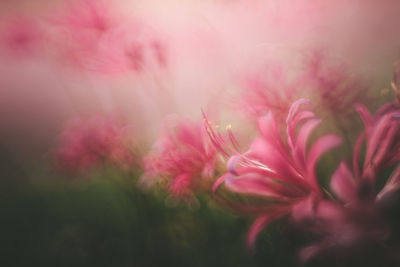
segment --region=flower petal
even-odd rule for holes
[[[212,190],[214,193],[217,189],[227,178],[232,176],[232,174],[228,172],[229,173],[226,173],[220,177],[216,180],[213,186]]]
[[[307,170],[309,182],[314,186],[316,190],[320,191],[316,177],[315,171],[315,167],[318,159],[327,151],[337,146],[341,143],[341,139],[340,137],[336,135],[330,134],[331,135],[326,135],[318,139],[313,145],[310,150],[309,155],[308,153],[307,164],[308,170]]]
[[[295,147],[294,156],[296,163],[304,169],[306,168],[305,164],[306,158],[306,151],[307,141],[311,133],[322,121],[319,119],[312,119],[308,121],[301,127],[297,139],[297,143]]]
[[[288,142],[289,146],[293,149],[295,141],[294,138],[295,129],[298,122],[308,116],[314,115],[313,113],[309,111],[299,113],[300,106],[303,104],[310,104],[310,101],[307,99],[299,99],[291,105],[286,119],[287,129]]]
[[[393,172],[383,189],[381,190],[377,196],[377,201],[380,201],[385,195],[398,190],[400,189],[400,166],[399,164]]]
[[[314,214],[314,201],[312,197],[309,197],[302,201],[301,201],[292,207],[292,211],[291,214],[293,218],[296,222],[302,222],[309,219],[313,218]]]
[[[258,235],[265,226],[273,220],[270,216],[265,215],[258,218],[254,221],[249,230],[246,239],[246,243],[249,250],[252,251],[254,250],[254,246],[256,239]]]
[[[291,161],[289,157],[283,157],[282,154],[277,151],[274,146],[262,137],[257,137],[251,145],[249,152],[246,153],[246,157],[258,161],[267,167],[274,172],[285,178],[285,180],[293,180],[290,178],[298,176],[297,171],[292,167]]]
[[[365,129],[368,131],[372,123],[373,119],[372,115],[371,114],[364,106],[360,105],[355,105],[355,108],[359,114],[363,121]]]
[[[342,200],[346,202],[352,202],[356,200],[357,198],[357,190],[355,181],[353,176],[347,165],[343,162],[339,165],[339,167],[338,168],[333,175],[331,181],[330,185],[335,194]]]
[[[279,200],[285,201],[289,201],[291,199],[288,197],[295,197],[299,195],[295,191],[281,183],[280,183],[275,180],[256,173],[249,173],[249,174],[242,176],[238,178],[233,177],[229,177],[225,179],[226,185],[231,191],[244,194],[251,194],[264,196],[269,197],[275,197]]]
[[[288,144],[291,149],[294,150],[295,144],[296,143],[295,139],[295,135],[296,127],[299,122],[303,120],[315,118],[315,113],[314,113],[310,111],[303,111],[299,113],[298,113],[292,121],[287,122],[287,130]]]
[[[268,114],[258,120],[258,127],[260,132],[263,136],[266,141],[279,153],[280,153],[282,157],[288,157],[285,144],[284,144],[280,135],[278,129],[276,122],[273,115],[272,115],[270,111]]]
[[[288,214],[289,210],[287,208],[283,208],[279,210],[278,209],[275,213],[267,214],[269,215],[264,215],[256,219],[251,226],[247,234],[246,241],[247,246],[250,251],[254,251],[254,246],[256,239],[258,235],[261,231],[264,228],[270,223],[275,220],[287,214]]]

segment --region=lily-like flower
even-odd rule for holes
[[[60,135],[58,147],[56,149],[56,155],[57,165],[62,168],[71,171],[84,171],[96,167],[101,167],[102,165],[109,164],[113,166],[125,168],[135,163],[135,157],[132,150],[133,141],[130,135],[128,137],[128,125],[119,122],[111,118],[98,117],[90,120],[74,119],[68,122],[64,130]]]
[[[214,185],[214,190],[223,183],[231,191],[241,194],[260,196],[269,199],[265,205],[247,205],[239,203],[232,206],[243,212],[258,217],[249,230],[247,238],[247,243],[250,248],[254,245],[257,235],[268,223],[281,217],[292,213],[300,203],[307,202],[317,203],[324,196],[318,183],[315,167],[319,158],[327,151],[339,145],[341,140],[338,136],[331,134],[323,136],[316,140],[307,152],[307,144],[313,131],[322,121],[309,109],[303,109],[303,106],[310,105],[309,100],[301,99],[292,104],[288,113],[286,121],[286,143],[281,136],[278,125],[272,112],[259,119],[258,126],[261,135],[254,140],[248,152],[242,154],[238,152],[229,159],[227,166],[229,171],[220,177]]]
[[[387,245],[390,235],[396,223],[391,223],[390,218],[393,214],[394,207],[398,207],[397,195],[400,189],[400,109],[391,103],[383,106],[375,115],[371,115],[367,109],[362,106],[356,107],[364,122],[365,129],[356,142],[353,157],[353,170],[350,169],[346,163],[342,162],[331,178],[331,189],[340,202],[326,201],[320,204],[314,211],[310,211],[312,223],[308,220],[308,229],[320,236],[320,241],[302,250],[301,255],[302,260],[306,261],[319,255],[341,256],[343,261],[351,259],[361,262],[368,262],[372,257],[376,257],[379,250],[379,257],[383,258],[391,264],[395,262],[399,263],[399,259],[395,259],[393,252]],[[381,179],[385,179],[384,171],[397,165],[382,188],[377,187]],[[360,153],[365,143],[365,157],[360,167]],[[370,257],[363,255],[355,255],[354,252],[369,251]]]
[[[169,191],[173,197],[184,199],[192,195],[193,191],[202,188],[202,184],[207,183],[207,178],[213,178],[218,161],[216,150],[211,143],[201,123],[197,123],[180,119],[173,127],[166,119],[164,132],[161,135],[148,156],[144,158],[145,173],[141,179],[142,184],[151,184],[155,181],[159,180],[166,181],[168,186]]]

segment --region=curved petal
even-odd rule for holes
[[[298,135],[297,139],[297,143],[295,147],[294,155],[296,163],[300,165],[305,170],[306,152],[307,141],[311,133],[322,121],[319,119],[311,119],[305,123],[301,128]]]
[[[357,190],[355,181],[353,176],[347,165],[344,162],[340,163],[340,164],[338,168],[333,175],[331,180],[330,185],[335,194],[342,200],[346,202],[352,202],[356,200],[357,198]]]
[[[257,137],[251,145],[249,152],[246,153],[246,157],[259,161],[264,165],[274,172],[278,174],[282,177],[285,177],[285,180],[289,180],[293,177],[297,177],[297,173],[292,166],[291,161],[289,157],[283,157],[282,154],[277,151],[273,145],[262,137]]]
[[[265,226],[273,220],[270,216],[266,215],[260,217],[255,220],[249,229],[246,239],[246,243],[248,248],[250,251],[254,251],[254,246],[256,239],[258,235]]]
[[[367,149],[365,159],[365,166],[370,164],[380,144],[385,137],[387,133],[390,129],[392,119],[391,114],[386,114],[378,119],[377,123],[374,124],[373,129],[372,128],[370,132],[367,131]]]
[[[360,116],[363,121],[365,129],[368,131],[372,123],[373,119],[372,115],[371,114],[364,106],[360,105],[355,105],[355,109],[356,109]]]
[[[384,135],[385,135],[380,142],[380,143],[373,158],[373,163],[378,167],[378,169],[382,162],[384,165],[385,156],[387,159],[387,157],[390,153],[390,149],[395,146],[397,139],[396,141],[396,136],[398,136],[399,130],[400,125],[396,122],[392,122],[387,130]]]
[[[316,118],[315,113],[314,113],[310,111],[303,111],[299,113],[298,113],[292,121],[287,122],[287,129],[288,145],[293,151],[296,143],[295,138],[295,133],[297,124],[301,121],[308,119]]]
[[[387,194],[400,189],[400,166],[399,164],[393,172],[383,189],[381,190],[377,196],[377,199],[378,201]]]
[[[275,197],[279,200],[290,201],[290,198],[299,197],[299,194],[290,187],[278,182],[275,180],[256,173],[250,173],[239,178],[231,177],[226,178],[225,181],[226,185],[231,191],[244,194],[251,194],[264,196],[271,197]]]
[[[295,136],[295,130],[297,123],[301,120],[311,116],[315,116],[315,114],[309,111],[304,111],[299,113],[300,106],[303,104],[310,104],[310,101],[307,99],[299,99],[291,105],[286,119],[287,129],[288,143],[289,147],[293,149],[295,141],[294,134]]]
[[[356,179],[361,179],[360,168],[360,162],[359,157],[361,149],[363,142],[365,139],[365,133],[363,132],[358,138],[356,142],[353,154],[353,171]]]
[[[259,130],[266,142],[268,142],[277,152],[281,154],[282,157],[287,157],[287,153],[285,144],[283,143],[282,138],[279,133],[277,125],[275,120],[270,111],[268,114],[258,120],[258,126]]]
[[[233,175],[232,174],[228,172],[229,173],[226,173],[218,178],[215,182],[212,188],[212,191],[215,192],[220,185],[229,177]]]
[[[264,215],[256,219],[251,226],[247,234],[246,241],[247,246],[250,251],[254,251],[254,245],[256,241],[258,235],[268,224],[277,219],[285,215],[290,211],[285,208],[283,209],[278,211],[272,214],[266,215]]]
[[[310,245],[301,249],[299,253],[299,257],[302,264],[306,263],[309,261],[319,253],[323,250],[324,246],[320,243],[315,243],[317,244]]]
[[[308,169],[307,170],[309,182],[318,190],[318,193],[320,191],[316,177],[315,171],[315,167],[318,160],[322,155],[330,149],[331,149],[337,146],[341,143],[341,139],[339,136],[331,134],[332,135],[326,135],[318,139],[312,146],[308,155],[307,161],[307,165]]]
[[[287,119],[286,118],[286,122],[289,126],[293,120],[293,119],[298,112],[302,104],[310,104],[310,102],[308,99],[302,98],[292,103],[292,104],[288,112]]]

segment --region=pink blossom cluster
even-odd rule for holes
[[[257,217],[247,234],[247,244],[252,249],[260,231],[271,222],[285,216],[289,216],[299,229],[313,233],[316,242],[300,251],[300,258],[304,263],[321,258],[339,259],[340,262],[368,263],[369,258],[362,253],[372,253],[370,257],[382,259],[388,264],[398,263],[397,250],[388,246],[396,224],[391,217],[396,214],[400,185],[400,138],[400,107],[393,103],[384,104],[373,116],[364,106],[359,105],[355,106],[364,123],[364,131],[356,139],[351,170],[346,162],[342,161],[332,176],[330,184],[330,192],[319,184],[316,172],[316,164],[325,153],[341,144],[341,138],[335,135],[327,134],[318,138],[310,144],[310,135],[321,122],[310,108],[310,102],[302,98],[292,104],[287,115],[286,122],[285,141],[282,137],[279,126],[272,111],[258,120],[259,135],[252,143],[249,150],[244,153],[236,152],[227,162],[227,172],[217,179],[214,188],[218,193],[222,185],[232,193],[264,198],[264,204],[254,203],[243,203],[230,199],[225,202],[232,208],[243,214]]]
[[[307,56],[304,60],[298,75],[291,76],[287,70],[288,68],[280,64],[270,64],[265,67],[254,72],[250,72],[244,76],[244,81],[239,103],[241,108],[250,118],[257,119],[270,111],[273,111],[278,120],[282,120],[289,110],[292,103],[300,98],[311,98],[318,111],[323,112],[333,113],[342,117],[347,117],[351,114],[353,105],[357,103],[363,103],[368,100],[367,91],[367,87],[361,79],[350,74],[348,68],[342,64],[334,64],[330,63],[326,55],[321,52],[314,52]]]
[[[145,174],[142,178],[142,183],[153,183],[159,179],[166,181],[169,191],[173,197],[182,198],[186,198],[190,196],[195,192],[199,192],[199,189],[206,188],[212,183],[212,179],[215,175],[219,159],[217,152],[215,148],[210,141],[202,123],[198,123],[186,120],[180,120],[176,122],[171,122],[167,119],[162,133],[158,140],[154,145],[151,151],[144,159]]]
[[[59,168],[69,171],[78,172],[86,171],[98,167],[103,167],[108,165],[120,168],[129,168],[137,164],[134,152],[134,141],[131,133],[129,129],[129,125],[121,122],[111,117],[97,117],[90,119],[84,119],[80,118],[69,120],[59,138],[56,150],[56,163]]]
[[[160,34],[140,20],[130,20],[115,10],[109,1],[83,0],[74,0],[67,3],[61,11],[53,10],[53,14],[33,19],[20,14],[1,18],[2,24],[0,28],[0,50],[5,52],[0,55],[5,57],[12,55],[22,54],[26,59],[36,56],[49,58],[61,62],[63,66],[67,65],[77,67],[81,70],[85,70],[109,74],[117,74],[130,72],[139,73],[147,69],[156,70],[165,68],[167,64],[167,48]]]

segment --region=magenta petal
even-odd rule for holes
[[[305,220],[310,219],[314,216],[314,202],[312,197],[308,197],[308,198],[302,201],[301,201],[292,207],[292,212],[291,214],[293,218],[296,222],[300,222]]]
[[[288,142],[289,146],[293,149],[294,145],[294,141],[295,129],[298,122],[303,119],[313,115],[315,114],[309,111],[301,112],[299,115],[298,112],[299,110],[301,105],[306,103],[310,105],[310,101],[306,99],[299,99],[291,105],[286,119],[287,129]]]
[[[330,222],[336,222],[338,227],[339,225],[340,221],[341,223],[345,215],[344,213],[345,211],[342,205],[339,205],[333,202],[334,201],[322,200],[324,201],[320,201],[318,206],[317,209],[316,215],[320,218],[324,220],[326,220]]]
[[[295,139],[295,135],[296,127],[299,122],[303,120],[314,118],[316,117],[314,112],[308,111],[303,111],[299,113],[298,113],[294,119],[287,124],[287,131],[288,143],[289,147],[293,150],[295,146],[296,142]]]
[[[285,201],[289,200],[287,196],[293,196],[293,192],[290,188],[279,183],[269,178],[259,174],[255,173],[249,173],[238,178],[234,177],[229,177],[225,179],[226,185],[231,191],[244,194],[252,194],[270,197],[275,197],[279,200]]]
[[[341,138],[336,135],[325,135],[317,140],[312,146],[308,155],[307,162],[308,169],[307,171],[309,175],[308,179],[310,179],[310,181],[309,182],[317,188],[319,189],[315,173],[315,167],[318,159],[328,150],[333,148],[337,146],[341,143]]]
[[[391,114],[387,114],[382,117],[380,117],[378,121],[374,126],[372,133],[367,132],[367,149],[365,159],[365,163],[368,164],[372,163],[371,161],[382,141],[386,136],[386,135],[390,128],[391,124]]]
[[[286,207],[285,207],[270,214],[259,217],[254,221],[249,230],[247,234],[246,241],[247,246],[250,251],[253,251],[255,242],[258,235],[264,227],[265,227],[270,223],[275,220],[285,215],[289,212]]]
[[[220,177],[216,180],[213,186],[212,191],[215,192],[220,185],[229,177],[233,175],[232,174],[228,172],[229,173],[226,173]]]
[[[373,118],[369,111],[363,106],[361,105],[356,105],[355,107],[357,111],[362,119],[366,129],[370,129],[369,128],[372,122]]]
[[[278,128],[276,124],[276,122],[272,114],[269,112],[268,114],[258,120],[258,127],[265,140],[278,152],[284,157],[288,156],[287,155],[286,147],[282,140],[281,136],[279,134]]]
[[[387,154],[389,154],[389,150],[393,147],[393,144],[396,140],[396,134],[397,136],[399,131],[399,127],[398,123],[392,123],[388,122],[390,123],[389,128],[384,134],[384,138],[380,141],[379,148],[377,148],[374,156],[373,163],[379,166],[382,162]]]
[[[307,99],[302,98],[294,102],[291,106],[289,110],[288,115],[286,121],[287,125],[289,125],[293,120],[295,116],[298,112],[299,109],[302,104],[310,104],[310,101]]]
[[[304,168],[305,161],[306,155],[306,151],[307,141],[312,131],[321,123],[321,119],[311,119],[302,126],[300,130],[297,138],[297,142],[294,153],[295,153],[295,159],[298,164]]]
[[[333,175],[330,184],[332,189],[337,196],[342,200],[346,202],[351,202],[356,200],[357,196],[357,191],[355,181],[353,176],[347,165],[343,162],[339,165],[339,167],[338,168]]]
[[[270,216],[266,215],[258,218],[254,221],[249,230],[246,239],[246,243],[249,250],[252,251],[254,250],[254,246],[256,239],[258,235],[265,226],[273,220]]]
[[[301,249],[300,253],[300,260],[302,263],[306,263],[321,251],[323,247],[321,244],[314,244],[316,245],[311,245],[307,247]]]
[[[246,158],[250,158],[260,162],[267,167],[274,171],[282,169],[286,170],[285,174],[289,172],[288,168],[289,160],[283,157],[281,153],[278,152],[274,146],[262,137],[257,137],[252,143],[248,153],[245,154]]]
[[[361,149],[363,142],[365,139],[365,133],[362,133],[358,138],[356,142],[353,154],[353,171],[356,179],[360,180],[360,166],[359,157]]]
[[[377,196],[377,200],[379,201],[384,195],[395,191],[400,189],[400,165],[398,165],[391,175],[389,179],[384,187],[379,193]]]

